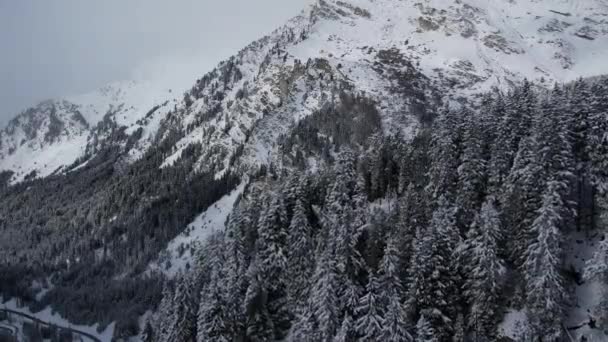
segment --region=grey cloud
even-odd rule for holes
[[[199,54],[204,57],[206,66],[210,68],[223,57],[235,52],[249,42],[269,32],[302,9],[307,0],[222,0],[216,1],[198,0],[100,0],[96,1],[70,0],[0,0],[0,125],[26,107],[44,99],[80,93],[92,90],[112,81],[129,78],[130,73],[145,61],[165,56]]]

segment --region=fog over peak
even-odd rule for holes
[[[191,68],[194,73],[201,74],[248,43],[271,31],[299,12],[307,0],[225,0],[221,1],[199,0],[164,1],[160,0],[107,0],[101,1],[57,0],[51,1],[29,0],[20,1],[0,0],[0,105],[0,126],[27,107],[41,100],[91,91],[113,81],[154,77],[184,77]]]

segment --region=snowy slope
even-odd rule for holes
[[[152,271],[157,270],[174,277],[179,271],[184,271],[187,264],[193,265],[193,260],[194,256],[191,252],[192,248],[197,247],[206,240],[209,236],[215,232],[224,230],[226,222],[238,197],[243,193],[247,181],[243,181],[237,188],[227,195],[223,197],[201,214],[191,223],[186,228],[183,232],[169,243],[167,248],[156,262],[152,263],[148,269]]]
[[[186,146],[195,142],[202,143],[204,150],[200,163],[201,169],[214,170],[219,176],[229,168],[251,170],[252,166],[273,162],[276,137],[295,122],[332,101],[331,88],[346,84],[353,92],[362,93],[380,104],[384,131],[410,132],[416,128],[417,122],[405,114],[412,113],[412,103],[392,87],[396,84],[428,85],[417,90],[427,95],[430,88],[438,89],[446,101],[455,101],[464,96],[472,96],[496,86],[505,88],[526,78],[550,85],[556,82],[566,82],[584,76],[608,73],[608,64],[602,62],[602,56],[608,56],[608,9],[605,1],[569,1],[527,0],[509,1],[469,0],[454,2],[427,0],[421,2],[390,0],[320,0],[273,34],[249,46],[194,86],[191,105],[182,104],[183,112],[174,120],[187,133],[178,143],[174,154],[166,158],[165,165],[172,164]],[[236,165],[230,165],[231,158],[243,153]]]
[[[85,326],[73,324],[53,311],[50,307],[48,307],[41,311],[34,313],[30,311],[27,307],[19,307],[14,299],[12,299],[0,305],[0,308],[12,310],[32,316],[44,322],[56,325],[60,327],[67,327],[81,331],[92,335],[104,342],[108,342],[112,340],[114,329],[114,322],[100,332],[98,330],[98,324],[91,326]]]

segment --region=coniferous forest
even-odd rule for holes
[[[197,265],[165,285],[157,313],[145,323],[144,341],[497,341],[498,326],[509,309],[523,310],[530,321],[518,331],[520,341],[563,341],[569,336],[565,321],[576,299],[575,286],[584,282],[608,279],[608,243],[601,225],[608,195],[608,83],[605,79],[562,85],[546,90],[528,82],[505,94],[495,91],[485,95],[479,104],[438,110],[433,123],[421,129],[410,139],[373,133],[364,142],[336,144],[329,139],[330,151],[313,149],[323,129],[314,115],[301,122],[290,137],[283,167],[270,167],[251,180],[230,215],[225,231],[214,234],[199,251]],[[577,245],[576,236],[601,236],[596,254],[586,267],[578,268],[567,258],[571,247]],[[327,165],[313,173],[300,165],[301,155],[319,154]],[[600,304],[593,318],[599,322],[608,321],[608,306]]]

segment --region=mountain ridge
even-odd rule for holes
[[[309,59],[322,58],[347,82],[381,102],[386,96],[381,89],[388,87],[376,75],[374,64],[383,63],[373,56],[381,50],[391,50],[400,61],[393,69],[403,69],[405,60],[431,80],[433,87],[441,90],[444,100],[457,102],[459,96],[470,97],[496,86],[504,89],[525,78],[550,84],[608,72],[598,65],[588,63],[587,59],[595,61],[604,51],[608,32],[607,5],[604,1],[579,2],[570,0],[556,1],[489,1],[471,0],[451,4],[430,0],[415,2],[389,0],[369,1],[365,0],[337,1],[320,0],[315,2],[284,26],[247,47],[227,61],[238,64],[236,70],[247,75],[231,86],[242,87],[245,82],[266,88],[273,101],[280,101],[276,96],[284,84],[263,83],[268,77],[285,82],[278,74],[290,71],[296,61],[303,63]],[[140,85],[124,81],[84,96],[68,97],[65,101],[76,103],[90,126],[94,127],[107,116],[119,127],[126,127],[125,134],[133,134],[140,126],[145,132],[139,147],[132,150],[133,158],[139,157],[148,147],[160,124],[171,110],[210,111],[196,102],[191,110],[177,88],[170,94],[167,86],[151,83]],[[22,180],[34,171],[42,177],[67,167],[87,154],[87,147],[100,137],[92,132],[87,133],[77,125],[66,119],[63,144],[51,144],[14,133],[9,135],[8,126],[0,136],[0,168],[14,171],[13,182]],[[25,161],[53,154],[54,149],[66,157],[41,162],[45,167]],[[242,143],[245,131],[235,132],[234,142],[217,137],[219,147]],[[225,112],[230,112],[229,101],[235,102],[234,93],[216,104]],[[189,134],[180,144],[175,155],[191,141],[202,140]],[[281,59],[269,55],[268,51],[275,47],[285,51]],[[196,121],[191,116],[183,118],[182,129]],[[145,124],[146,113],[151,113],[154,123]],[[235,120],[249,129],[252,122]],[[48,131],[48,123],[39,129]],[[258,101],[253,107],[263,107]],[[196,135],[204,129],[197,127]],[[184,82],[182,90],[189,89]],[[218,121],[214,126],[226,124]],[[48,148],[49,153],[40,153]]]

